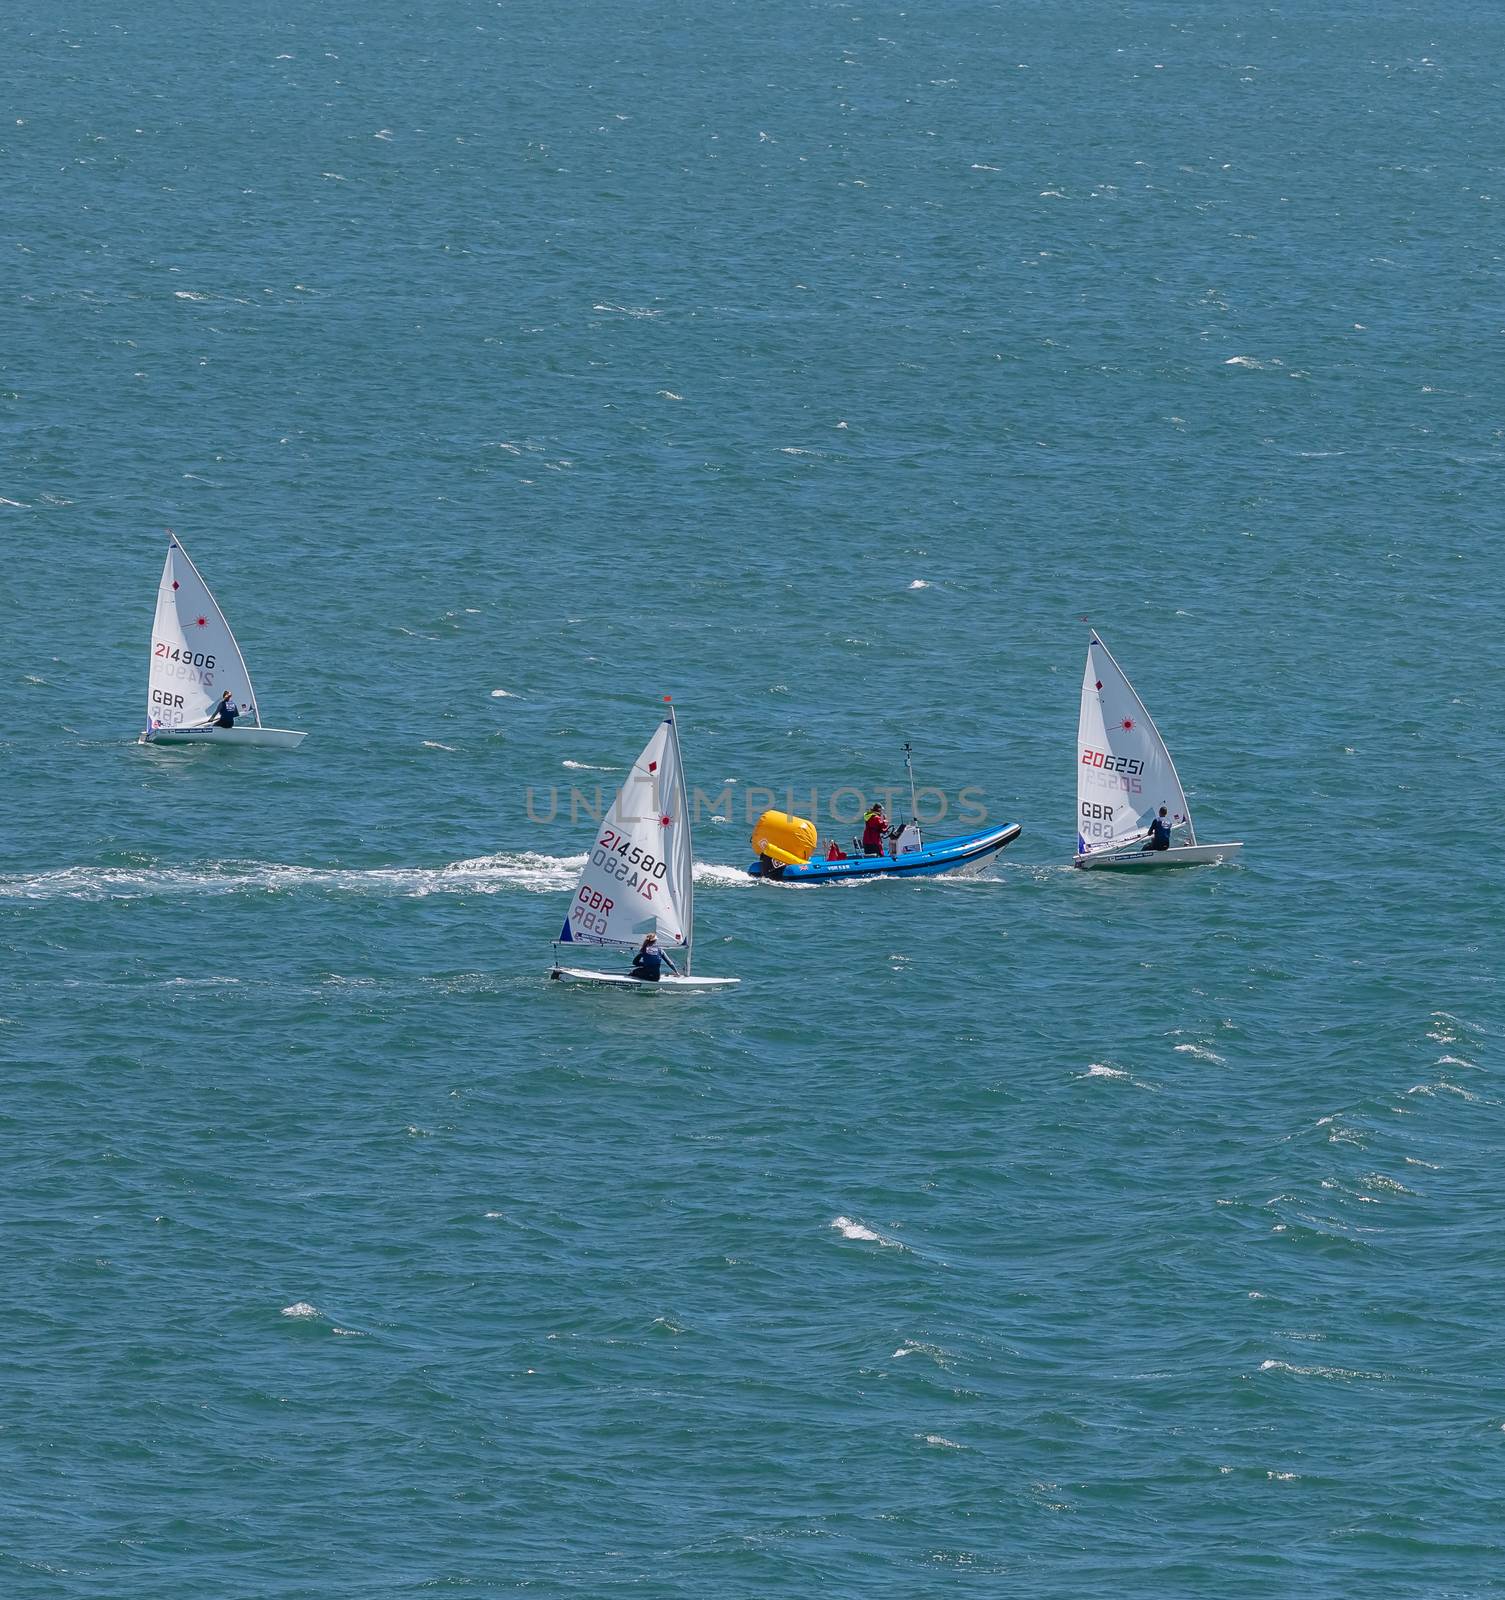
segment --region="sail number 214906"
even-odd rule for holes
[[[153,653],[154,658],[160,658],[182,663],[183,665],[212,670],[215,665],[215,655],[192,651],[184,647],[170,646],[160,641],[155,641]]]

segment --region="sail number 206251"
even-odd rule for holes
[[[1117,756],[1088,748],[1082,754],[1081,763],[1108,772],[1142,775],[1144,770],[1144,760],[1140,758],[1130,758],[1122,755]]]

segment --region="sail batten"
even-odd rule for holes
[[[1172,828],[1185,827],[1194,843],[1195,833],[1185,795],[1167,747],[1142,701],[1096,632],[1091,633],[1081,695],[1077,756],[1077,851],[1082,857],[1139,843],[1147,837],[1151,820],[1164,804]]]

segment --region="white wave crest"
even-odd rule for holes
[[[1295,1375],[1320,1377],[1329,1379],[1382,1381],[1391,1377],[1388,1373],[1319,1365],[1304,1366],[1275,1359],[1267,1359],[1261,1362],[1259,1370],[1284,1372]]]
[[[322,1313],[314,1306],[307,1302],[299,1301],[281,1309],[280,1316],[296,1319],[312,1319],[321,1317]]]
[[[899,1241],[888,1238],[869,1228],[859,1221],[845,1216],[838,1216],[831,1221],[830,1227],[849,1240],[875,1243],[885,1247],[901,1249],[905,1248]]]
[[[899,1359],[918,1354],[926,1356],[937,1366],[943,1369],[948,1369],[952,1366],[954,1359],[950,1354],[937,1345],[907,1339],[893,1353],[892,1359]]]
[[[1194,1044],[1179,1044],[1173,1047],[1176,1052],[1189,1054],[1198,1059],[1218,1064],[1226,1064],[1225,1058],[1206,1047]]]

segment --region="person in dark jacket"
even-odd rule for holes
[[[658,947],[656,933],[648,933],[633,958],[631,976],[642,981],[659,982],[661,977],[661,967],[667,965],[670,971],[678,976],[678,970],[666,953]]]
[[[1161,806],[1157,815],[1151,820],[1148,838],[1142,848],[1142,852],[1169,850],[1171,842],[1171,826],[1168,820],[1167,807]]]
[[[237,717],[241,715],[240,709],[232,697],[230,691],[225,690],[220,700],[212,709],[208,720],[211,724],[220,728],[233,728]]]

